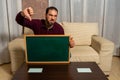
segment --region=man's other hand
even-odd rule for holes
[[[74,43],[73,37],[70,37],[69,41],[70,45],[70,48],[73,48],[75,45],[75,41]]]

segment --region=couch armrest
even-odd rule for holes
[[[16,73],[15,72],[21,65],[22,64],[23,64],[25,56],[24,53],[24,39],[20,38],[17,38],[15,39],[10,42],[9,41],[8,47],[10,55],[11,63],[11,67],[12,73]]]
[[[99,36],[92,36],[91,46],[99,53],[100,57],[99,56],[100,60],[100,66],[102,70],[103,68],[103,71],[107,71],[105,72],[110,71],[112,62],[112,57],[114,49],[114,43],[111,41]]]
[[[99,51],[113,51],[114,49],[114,43],[111,41],[99,36],[93,35],[95,36],[92,36],[91,46],[99,53],[101,52]]]

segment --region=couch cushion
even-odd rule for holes
[[[76,46],[77,45],[90,45],[91,43],[91,36],[94,35],[98,35],[98,27],[97,23],[75,23],[63,22],[62,25],[64,29],[65,33],[65,34],[70,35],[74,38]]]
[[[72,56],[70,60],[71,62],[75,62],[78,61],[79,63],[79,61],[92,62],[90,61],[94,62],[93,61],[97,63],[99,63],[99,55],[92,47],[88,46],[75,46],[75,47],[70,49],[71,51],[71,56]]]

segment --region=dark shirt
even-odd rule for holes
[[[21,15],[19,12],[16,17],[16,19],[17,23],[21,25],[32,29],[34,33],[34,34],[38,34],[41,35],[39,34],[43,35],[52,34],[57,34],[55,35],[59,34],[57,35],[62,34],[64,34],[64,31],[62,27],[61,28],[61,24],[60,26],[56,21],[54,24],[52,28],[48,29],[45,24],[45,20],[43,18],[42,20],[38,19],[32,19],[32,21],[30,21],[22,16]]]

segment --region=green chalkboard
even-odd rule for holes
[[[26,54],[26,62],[29,63],[57,63],[61,62],[59,63],[64,62],[62,63],[67,62],[69,63],[69,36],[63,35],[33,35],[35,36],[31,35],[29,35],[25,36]]]

